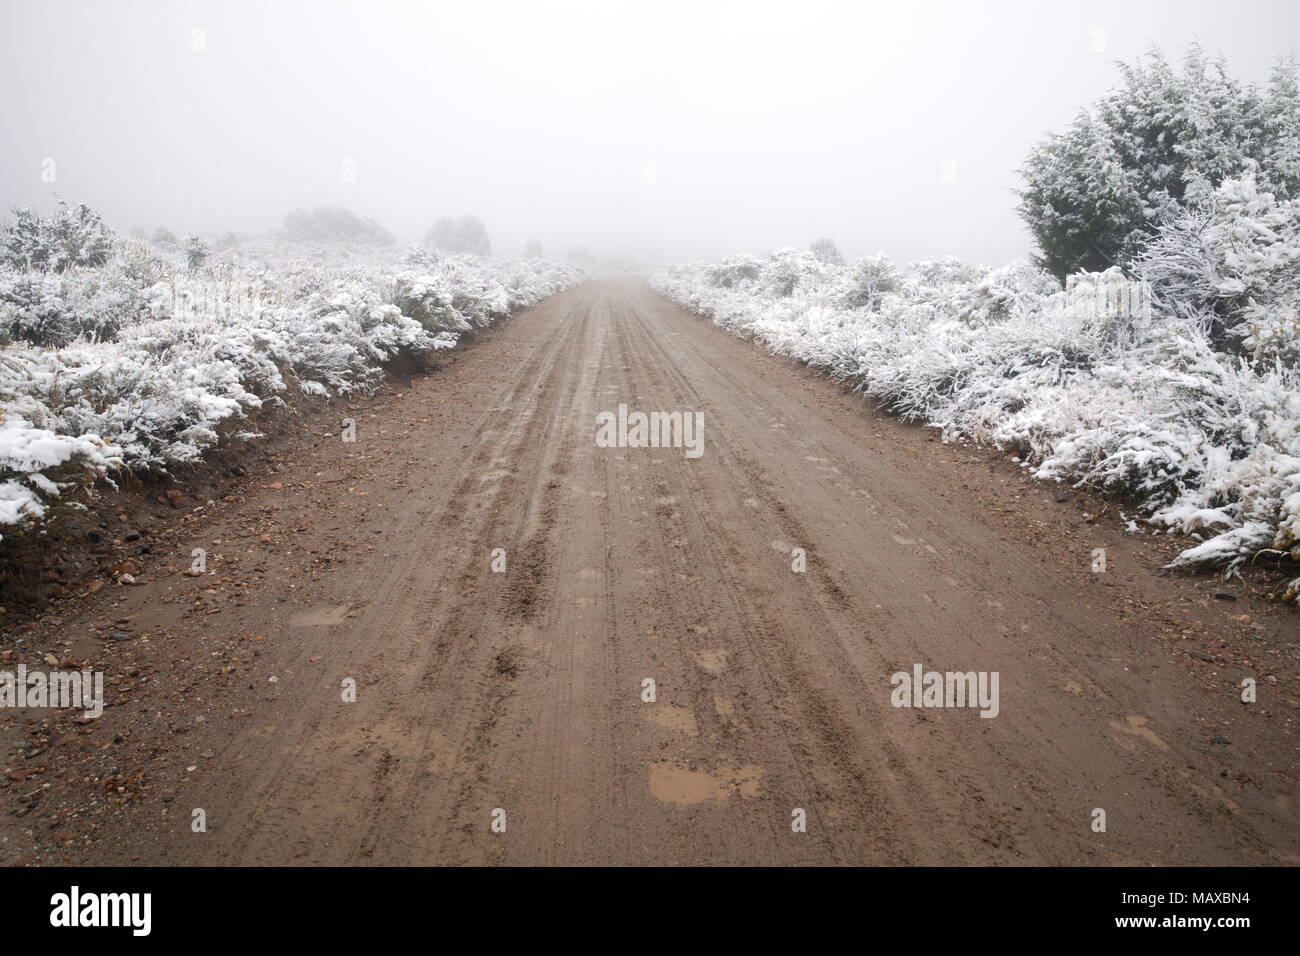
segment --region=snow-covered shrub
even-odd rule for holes
[[[1133,267],[1149,284],[1157,310],[1165,315],[1204,323],[1215,347],[1250,355],[1259,364],[1300,365],[1300,213],[1300,199],[1279,201],[1271,193],[1259,191],[1253,179],[1226,181],[1205,204],[1175,216],[1147,246]]]
[[[43,347],[60,347],[79,337],[102,339],[112,338],[123,323],[132,321],[148,307],[143,281],[151,276],[148,269],[133,251],[130,255],[99,269],[72,268],[60,273],[0,269],[0,343],[19,341]]]
[[[44,429],[35,428],[22,418],[0,422],[0,525],[21,525],[42,518],[46,512],[45,498],[58,496],[73,485],[88,485],[121,464],[120,450],[105,443],[95,435],[60,435]]]
[[[79,318],[67,305],[62,294],[63,284],[58,276],[35,272],[25,272],[0,276],[0,341],[19,340],[41,346],[57,346],[69,341],[82,331]]]
[[[785,247],[772,253],[761,268],[760,281],[765,289],[773,295],[780,297],[791,297],[800,285],[807,287],[819,281],[825,274],[827,268],[812,252],[799,250],[792,247]]]
[[[73,205],[60,201],[58,210],[52,218],[42,218],[29,208],[14,209],[14,221],[0,240],[0,263],[15,269],[60,273],[71,267],[102,265],[112,253],[115,242],[114,236],[97,213],[84,204]]]
[[[901,288],[901,275],[890,259],[882,253],[875,256],[865,256],[857,260],[849,271],[838,298],[844,308],[875,310],[886,293],[897,293]]]
[[[723,288],[736,288],[745,283],[756,281],[762,273],[764,262],[760,257],[746,254],[741,254],[725,258],[710,269],[709,278],[710,284]]]

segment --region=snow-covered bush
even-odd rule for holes
[[[0,269],[0,344],[17,341],[44,347],[60,347],[79,337],[111,339],[123,323],[133,321],[147,308],[146,281],[151,275],[146,260],[141,260],[133,247],[122,257],[99,269],[73,268],[57,273]]]
[[[384,365],[397,358],[453,346],[459,335],[579,282],[584,275],[571,265],[538,259],[499,261],[463,256],[443,258],[412,272],[396,249],[379,247],[281,246],[245,242],[192,266],[186,248],[149,250],[140,243],[123,243],[100,268],[72,267],[60,273],[0,266],[0,526],[30,523],[45,517],[50,503],[73,486],[88,486],[118,468],[159,474],[196,461],[221,440],[256,437],[239,423],[257,410],[279,403],[290,389],[320,397],[372,392],[381,384]]]
[[[1252,179],[1225,182],[1207,202],[1174,218],[1147,246],[1134,268],[1150,284],[1156,308],[1166,315],[1203,322],[1216,347],[1250,355],[1257,364],[1271,364],[1276,360],[1294,368],[1300,361],[1300,199],[1279,202],[1271,193],[1260,191]]]
[[[113,250],[115,238],[98,214],[84,204],[72,205],[60,200],[58,212],[51,218],[42,218],[29,208],[14,209],[14,220],[0,240],[0,264],[16,269],[60,273],[75,266],[98,266],[106,262]]]
[[[875,310],[885,294],[898,292],[901,287],[901,275],[890,259],[882,253],[875,256],[865,256],[857,260],[849,271],[838,299],[845,308]]]
[[[946,440],[967,439],[1016,450],[1039,478],[1088,486],[1124,497],[1158,529],[1194,534],[1205,540],[1181,554],[1176,566],[1220,566],[1230,574],[1261,552],[1300,554],[1300,363],[1294,338],[1297,210],[1246,182],[1228,181],[1216,192],[1207,218],[1194,233],[1178,218],[1157,235],[1140,267],[1151,288],[1115,269],[1071,275],[1065,286],[1028,261],[990,270],[943,258],[896,268],[881,256],[837,267],[785,248],[764,260],[750,256],[676,266],[651,278],[657,291],[722,326],[824,370],[898,413],[941,429]],[[1222,314],[1243,351],[1222,348],[1207,317]],[[1300,598],[1300,578],[1285,594]]]
[[[107,444],[94,435],[73,436],[56,434],[44,429],[34,428],[22,418],[0,423],[0,525],[16,525],[43,517],[45,513],[44,497],[56,497],[70,486],[100,479],[111,469],[121,466],[120,450]]]
[[[764,266],[764,260],[758,256],[743,254],[725,258],[711,268],[709,275],[709,284],[723,288],[733,288],[758,279]]]
[[[801,251],[789,246],[774,252],[762,266],[760,278],[764,288],[773,295],[780,297],[791,297],[797,288],[809,286],[820,281],[828,267],[824,264],[810,251]]]

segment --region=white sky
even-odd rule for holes
[[[1031,249],[1014,211],[1015,169],[1042,133],[1059,127],[1118,80],[1112,60],[1131,60],[1154,42],[1173,58],[1196,36],[1241,79],[1262,81],[1278,55],[1300,49],[1300,1],[1259,2],[815,3],[510,3],[66,2],[0,0],[0,204],[52,206],[52,192],[99,208],[116,227],[168,225],[175,232],[273,229],[292,206],[342,205],[379,220],[404,240],[416,239],[439,215],[477,214],[485,221],[497,252],[514,255],[534,235],[555,255],[576,244],[650,264],[797,244],[830,234],[848,257],[882,250],[899,260],[946,254],[997,264]],[[56,183],[41,181],[44,159],[55,159]],[[355,162],[356,182],[344,182],[343,161]],[[206,52],[194,52],[195,29],[203,30]],[[1097,29],[1104,32],[1104,52],[1093,51]],[[941,181],[948,160],[956,181]]]

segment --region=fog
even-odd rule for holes
[[[1196,37],[1242,80],[1263,81],[1276,58],[1300,45],[1300,4],[1187,2],[791,4],[728,3],[432,4],[5,2],[0,14],[0,203],[52,207],[54,194],[95,207],[117,228],[166,226],[177,233],[276,230],[290,208],[338,204],[378,220],[405,242],[416,240],[440,216],[478,215],[486,224],[496,253],[516,256],[527,238],[538,237],[553,256],[575,245],[647,265],[834,238],[847,257],[884,250],[897,260],[948,253],[993,265],[1030,251],[1030,241],[1014,212],[1015,171],[1032,143],[1116,83],[1115,60],[1131,60],[1155,44],[1173,59]]]

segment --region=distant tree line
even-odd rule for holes
[[[427,247],[438,252],[453,254],[471,254],[485,257],[491,255],[491,243],[485,226],[481,220],[471,215],[465,215],[457,221],[446,217],[439,218],[425,235],[424,242]]]
[[[391,233],[373,219],[359,217],[348,209],[340,207],[318,207],[309,212],[297,208],[287,214],[284,221],[284,235],[292,241],[341,242],[350,242],[374,245],[392,245],[395,241]]]

